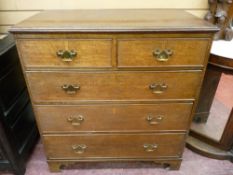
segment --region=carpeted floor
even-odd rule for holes
[[[233,175],[233,163],[227,161],[223,161],[211,159],[201,156],[187,149],[186,148],[183,156],[183,160],[180,171],[170,171],[162,168],[155,164],[150,162],[144,163],[143,162],[113,163],[108,162],[104,163],[80,163],[73,166],[77,169],[70,169],[62,170],[61,173],[50,173],[47,165],[45,156],[43,150],[43,145],[39,142],[36,147],[31,157],[28,162],[27,166],[26,175]]]

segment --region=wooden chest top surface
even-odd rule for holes
[[[155,32],[153,31],[160,32],[214,32],[218,30],[215,26],[203,20],[198,18],[183,10],[169,10],[147,9],[116,9],[114,10],[53,10],[45,11],[34,16],[18,24],[11,28],[11,32],[133,32],[131,31],[138,32]]]

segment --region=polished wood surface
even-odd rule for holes
[[[210,113],[210,111],[214,98],[221,76],[222,73],[216,69],[216,67],[209,64],[207,67],[206,74],[205,72],[204,82],[201,89],[200,96],[194,117],[193,121],[199,123],[203,123],[207,122],[208,117]]]
[[[192,107],[192,103],[165,103],[163,104],[137,104],[99,105],[58,106],[37,106],[34,108],[36,113],[38,117],[38,123],[40,126],[42,133],[82,132],[116,132],[149,131],[173,131],[175,130],[180,131],[184,131],[187,129],[188,119],[190,119],[186,116],[190,115]],[[79,120],[80,116],[82,116],[84,120]],[[172,108],[175,110],[166,110]]]
[[[55,1],[39,0],[41,1],[34,0],[29,3],[26,1],[11,0],[13,1],[8,1],[3,3],[0,7],[0,16],[2,16],[0,23],[0,34],[4,34],[8,33],[8,29],[13,25],[30,17],[35,14],[45,10],[72,9],[131,9],[137,9],[135,8],[146,9],[150,8],[157,9],[175,9],[182,10],[180,9],[186,10],[190,13],[194,15],[203,19],[204,15],[205,15],[208,8],[208,4],[207,1],[199,0],[173,0],[168,2],[166,1],[149,1],[146,3],[140,0],[128,0],[123,2],[114,0],[104,0],[98,1],[100,0],[71,1],[63,0]]]
[[[218,28],[203,20],[193,16],[189,13],[182,10],[170,10],[138,9],[112,9],[110,10],[59,10],[45,11],[26,20],[16,25],[15,27],[11,28],[12,33],[13,32],[73,32],[77,31],[84,32],[114,32],[129,31],[127,32],[141,31],[145,32],[150,31],[159,31],[163,32],[165,31],[174,32],[178,31],[187,32],[215,32]]]
[[[225,69],[231,71],[233,70],[233,62],[232,60],[233,58],[228,58],[213,54],[211,54],[212,56],[210,57],[209,64],[214,66],[217,67]]]
[[[188,137],[186,141],[186,146],[193,151],[206,157],[208,157],[214,159],[225,160],[227,159],[233,162],[233,153],[230,151],[226,151],[209,144],[202,141],[197,138],[196,138],[192,136],[188,136]]]
[[[44,142],[46,146],[46,151],[49,159],[69,159],[92,158],[97,158],[102,157],[111,158],[124,158],[131,157],[138,158],[143,157],[141,158],[170,157],[178,157],[181,155],[183,147],[184,134],[110,134],[101,134],[97,135],[66,135],[64,136],[60,135],[56,135],[44,136]],[[85,144],[87,147],[83,153],[77,153],[72,149],[72,145],[76,145],[78,144]],[[155,150],[147,151],[144,147],[145,144],[157,144]]]
[[[207,68],[207,73],[205,76],[204,82],[202,86],[201,95],[199,102],[197,108],[195,117],[203,117],[209,120],[203,120],[206,122],[204,126],[211,126],[212,122],[214,125],[215,123],[219,125],[215,133],[208,127],[204,127],[204,131],[200,132],[199,128],[192,127],[190,133],[190,138],[188,142],[189,148],[205,156],[217,159],[228,159],[233,162],[233,155],[232,151],[233,145],[233,109],[231,103],[228,106],[228,114],[223,113],[215,119],[216,118],[211,118],[211,108],[214,97],[216,98],[217,91],[221,89],[221,94],[228,94],[228,97],[231,101],[231,96],[227,92],[227,91],[231,92],[231,83],[230,79],[227,81],[223,80],[224,76],[233,76],[233,59],[215,54],[211,54],[209,60],[209,64]],[[225,53],[231,53],[231,47],[229,47],[229,51],[226,47],[222,52],[225,56]],[[222,102],[225,106],[227,103],[223,97]],[[206,115],[202,115],[198,116],[198,112],[200,111]],[[225,81],[225,86],[221,87],[221,83]],[[211,82],[212,86],[208,86]],[[212,114],[217,115],[213,111]],[[200,101],[201,99],[206,99],[202,101]],[[226,116],[220,116],[224,114]],[[210,133],[214,133],[210,136]],[[219,122],[221,119],[222,123]],[[212,127],[214,129],[216,128]]]
[[[119,71],[115,72],[46,72],[31,72],[26,74],[32,94],[32,99],[35,103],[56,102],[72,102],[70,103],[101,100],[108,100],[112,101],[117,100],[130,100],[132,101],[143,100],[176,99],[187,99],[192,100],[195,98],[196,92],[200,84],[199,80],[202,75],[200,71],[179,72],[132,72]],[[64,84],[71,85],[79,85],[80,89],[74,94],[68,94],[61,88]],[[153,90],[148,87],[152,84],[163,84],[167,85],[167,89],[166,89],[160,93],[153,93]]]
[[[191,66],[198,67],[202,67],[205,56],[206,50],[208,49],[209,41],[207,38],[203,39],[199,39],[185,38],[187,39],[179,38],[181,39],[164,38],[160,39],[152,38],[144,39],[128,39],[118,40],[118,66],[121,67],[180,67],[187,67]],[[168,49],[172,52],[172,54],[167,61],[161,61],[152,54],[157,48],[161,51]]]
[[[22,55],[24,58],[24,63],[25,67],[29,68],[44,67],[55,68],[62,67],[66,68],[89,67],[111,67],[112,42],[111,39],[68,39],[70,40],[54,39],[55,40],[49,39],[41,40],[25,40],[19,41],[19,46],[22,51]],[[76,52],[77,56],[73,58],[73,60],[69,62],[64,61],[64,60],[56,55],[59,50],[68,51],[72,50]]]
[[[41,134],[51,171],[58,171],[60,166],[82,161],[136,160],[153,161],[168,165],[173,169],[179,169],[186,136],[196,103],[204,74],[213,34],[217,28],[181,10],[149,10],[81,10],[59,11],[47,11],[33,17],[17,25],[11,29],[16,37],[22,65],[33,103],[39,129]],[[72,58],[69,63],[61,63],[61,59],[56,56],[56,52],[61,49],[68,51],[64,53],[58,53],[59,57]],[[76,49],[78,55],[74,58],[75,54],[71,49]]]

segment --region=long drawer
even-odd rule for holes
[[[115,72],[28,72],[26,76],[28,80],[32,96],[32,100],[37,103],[44,102],[82,102],[92,100],[156,100],[163,99],[195,99],[197,89],[200,85],[201,71],[175,72],[123,72],[117,71]]]
[[[82,134],[78,135],[49,135],[43,136],[43,138],[45,145],[48,159],[64,159],[99,158],[105,158],[109,157],[122,158],[132,157],[139,158],[146,158],[169,157],[177,157],[181,156],[184,144],[184,140],[185,136],[184,134],[116,134],[112,135],[108,134],[102,134],[94,135],[96,134],[89,135]]]
[[[170,103],[166,104],[129,104],[107,105],[86,105],[64,106],[35,106],[34,110],[37,115],[38,123],[43,134],[44,133],[67,132],[109,132],[146,131],[150,131],[181,130],[185,131],[187,128],[192,107],[192,103]]]
[[[203,66],[207,51],[209,43],[208,39],[174,38],[175,39],[164,38],[160,39],[156,38],[146,39],[118,39],[118,66],[121,67],[191,67],[189,66],[199,67]]]
[[[27,39],[29,40],[19,40],[18,42],[23,61],[26,68],[75,68],[96,67],[111,67],[112,47],[112,43],[111,39],[53,39],[33,40]]]

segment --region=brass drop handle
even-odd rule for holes
[[[161,50],[159,49],[155,49],[152,53],[154,57],[155,57],[157,61],[162,62],[167,62],[172,55],[173,55],[173,51],[170,49]]]
[[[65,62],[69,62],[73,61],[73,59],[77,56],[77,52],[73,50],[58,50],[56,53],[56,54],[60,59],[61,57],[61,60]]]
[[[147,143],[143,145],[144,150],[147,152],[154,152],[158,147],[158,145],[156,144],[149,144]]]
[[[69,116],[67,119],[68,123],[69,122],[74,126],[80,126],[84,120],[84,117],[82,115],[79,115],[75,116]]]
[[[80,154],[84,153],[85,151],[88,147],[84,144],[75,144],[71,146],[73,147],[72,148],[75,153]]]
[[[80,91],[80,86],[78,85],[70,85],[64,84],[63,86],[62,84],[62,88],[61,86],[62,90],[63,90],[68,94],[70,95],[75,94],[76,94],[79,89]]]
[[[151,116],[153,115],[148,115],[146,118],[146,119],[150,125],[157,125],[158,124],[163,120],[164,116],[160,115],[159,115],[155,117]]]
[[[169,86],[164,83],[154,83],[150,85],[149,84],[149,89],[152,90],[152,93],[157,94],[162,94],[168,87]]]

